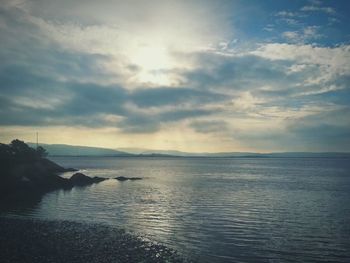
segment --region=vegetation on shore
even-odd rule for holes
[[[46,150],[40,146],[35,149],[30,147],[22,141],[16,139],[9,144],[0,144],[0,202],[11,200],[12,201],[19,200],[30,197],[36,197],[40,196],[44,193],[53,190],[62,188],[64,189],[68,189],[76,185],[81,186],[99,182],[105,180],[102,178],[91,178],[85,175],[81,174],[76,175],[69,179],[60,177],[58,174],[68,171],[77,171],[71,168],[66,169],[46,158],[47,154]]]

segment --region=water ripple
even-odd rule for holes
[[[57,158],[56,161],[67,167],[77,167],[89,175],[113,178],[117,176],[139,176],[147,179],[133,182],[119,182],[112,179],[89,187],[75,188],[70,191],[57,191],[49,193],[35,207],[10,211],[7,215],[98,222],[119,226],[150,239],[165,244],[197,259],[201,262],[330,262],[349,262],[350,256],[350,160],[334,159],[272,159],[158,158]]]

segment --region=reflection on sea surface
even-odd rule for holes
[[[112,178],[119,176],[135,176],[145,178],[140,181],[128,181],[122,182],[112,179],[86,187],[76,187],[68,191],[59,190],[47,194],[36,206],[25,209],[15,209],[7,215],[106,223],[121,227],[167,245],[202,261],[213,262],[242,261],[328,261],[347,262],[350,257],[350,224],[350,161],[345,159],[291,159],[167,158],[66,158],[61,157],[53,160],[67,167],[77,167],[88,175]]]

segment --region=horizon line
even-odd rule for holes
[[[62,143],[39,143],[42,145],[57,145],[77,147],[97,148],[101,149],[117,151],[124,152],[130,154],[135,154],[125,151],[125,149],[134,149],[157,152],[158,151],[170,151],[191,154],[228,154],[232,153],[251,154],[270,154],[297,153],[320,154],[332,153],[337,154],[350,154],[350,151],[268,151],[264,152],[254,151],[226,151],[210,152],[206,151],[202,152],[195,152],[179,150],[171,149],[156,149],[132,147],[109,148],[101,146],[79,145],[68,144]],[[26,142],[24,143],[31,144],[36,144],[33,142]],[[138,155],[142,154],[144,153],[138,153]],[[148,154],[153,154],[151,153],[145,153]]]

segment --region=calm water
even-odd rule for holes
[[[14,215],[42,218],[100,222],[121,227],[169,246],[202,262],[322,262],[350,262],[350,159],[302,159],[294,158],[282,159],[178,158],[80,158],[52,158],[63,166],[79,168],[87,175],[113,178],[117,176],[132,176],[145,177],[143,181],[121,182],[110,180],[92,186],[65,191],[57,191],[49,193],[35,207],[10,212]]]

